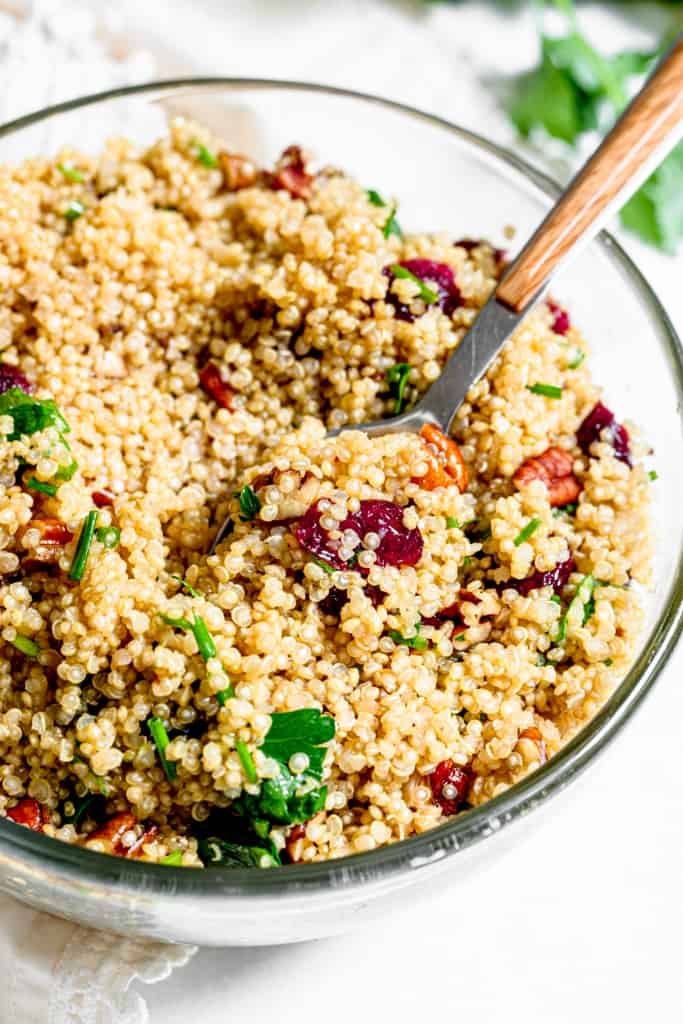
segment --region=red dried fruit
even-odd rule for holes
[[[200,384],[204,391],[217,402],[220,406],[233,412],[232,400],[234,397],[234,392],[230,387],[223,379],[219,369],[214,362],[208,362],[199,373]]]
[[[273,173],[269,177],[270,186],[274,189],[285,189],[292,197],[306,199],[310,197],[314,178],[306,169],[303,151],[299,146],[292,145],[285,149],[277,163]]]
[[[425,625],[439,627],[447,622],[451,622],[457,626],[461,626],[465,624],[462,615],[461,603],[468,602],[476,604],[481,603],[481,599],[475,594],[466,590],[460,590],[458,600],[438,612],[435,616],[427,617],[423,617],[421,621]]]
[[[632,465],[629,436],[625,427],[617,422],[613,413],[602,402],[598,402],[588,415],[583,420],[577,431],[577,442],[582,451],[586,454],[590,454],[590,447],[594,442],[602,439],[603,432],[606,432],[605,439],[613,446],[615,457],[629,466]]]
[[[522,580],[509,580],[501,585],[501,589],[515,589],[523,596],[527,596],[533,590],[548,586],[551,586],[556,594],[560,593],[567,583],[571,574],[575,569],[575,561],[571,556],[563,562],[557,564],[553,569],[546,572],[537,571]]]
[[[341,531],[354,530],[361,538],[370,531],[379,535],[379,544],[375,551],[377,565],[409,566],[417,563],[422,555],[423,539],[419,529],[408,529],[403,525],[404,509],[390,501],[378,499],[362,500],[359,511],[351,514],[338,525]],[[331,540],[328,531],[323,528],[320,521],[324,513],[320,511],[319,502],[315,502],[298,522],[294,532],[299,543],[307,551],[338,569],[350,568],[348,564],[338,554],[339,542]],[[368,572],[360,568],[360,572]]]
[[[426,444],[428,469],[426,474],[418,478],[413,478],[413,482],[418,483],[425,490],[433,490],[439,487],[456,485],[461,492],[467,489],[468,481],[468,472],[461,452],[456,442],[437,427],[431,424],[424,424],[420,431],[420,436]]]
[[[570,319],[568,313],[552,300],[548,300],[547,305],[550,311],[553,315],[552,330],[557,334],[563,336],[567,334],[571,326]]]
[[[423,282],[429,287],[433,286],[438,295],[436,305],[447,315],[451,315],[456,309],[462,305],[462,297],[455,281],[453,271],[447,264],[425,259],[413,259],[402,261],[398,264]],[[391,292],[391,285],[396,278],[392,270],[392,264],[383,268],[382,273],[389,278],[389,287],[385,300],[388,304],[392,305],[395,311],[395,318],[407,322],[414,322],[415,318],[408,304],[402,302]]]
[[[539,479],[544,483],[549,493],[549,501],[552,506],[561,506],[575,501],[581,492],[582,486],[572,473],[573,463],[572,456],[562,448],[551,447],[539,455],[525,460],[515,473],[513,479],[517,487],[522,487],[534,480]]]
[[[101,508],[111,506],[114,504],[114,496],[104,491],[94,491],[91,495],[93,502],[97,508]]]
[[[11,364],[4,363],[0,363],[0,395],[14,388],[19,389],[27,393],[33,393],[34,387],[17,367]]]
[[[340,588],[332,587],[324,598],[319,602],[318,606],[323,614],[338,617],[348,598],[346,590]]]
[[[34,831],[41,832],[44,826],[49,820],[49,810],[32,798],[25,797],[18,802],[15,806],[6,812],[9,819]]]
[[[466,798],[470,787],[474,779],[474,774],[470,768],[457,765],[453,760],[448,759],[439,763],[429,777],[433,800],[447,816],[455,814]]]

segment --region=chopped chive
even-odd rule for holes
[[[575,369],[579,367],[585,358],[585,353],[581,350],[577,350],[574,357],[568,364],[568,369]]]
[[[226,688],[215,693],[216,700],[221,707],[225,706],[226,702],[234,697],[235,695],[232,685],[230,685]]]
[[[160,614],[159,617],[167,625],[187,631],[192,631],[192,624],[187,618],[174,618],[164,614]]]
[[[257,515],[261,508],[261,501],[250,486],[244,486],[237,494],[239,499],[240,513],[240,519],[243,521],[248,521],[252,519]]]
[[[460,524],[457,518],[450,516],[446,516],[446,525],[448,529],[460,529]]]
[[[105,547],[109,549],[113,549],[117,547],[120,541],[120,537],[121,533],[120,529],[114,526],[100,527],[95,530],[95,535],[97,539]]]
[[[518,547],[519,546],[530,538],[541,524],[541,519],[537,517],[533,517],[520,532],[514,540],[514,545]]]
[[[55,479],[62,481],[67,481],[71,480],[78,468],[78,463],[73,459],[65,466],[60,466],[55,474]]]
[[[194,145],[196,158],[203,166],[210,169],[214,169],[218,167],[218,161],[215,155],[202,143],[195,141]]]
[[[420,298],[427,304],[433,304],[437,302],[439,297],[437,292],[430,288],[418,277],[409,270],[399,264],[395,264],[390,267],[391,272],[395,278],[409,280],[418,286]]]
[[[658,475],[656,471],[652,470],[648,472],[648,476],[650,481],[655,481],[658,479]]]
[[[37,658],[40,653],[40,649],[34,640],[31,639],[20,634],[17,634],[15,639],[10,642],[17,650],[29,657]]]
[[[378,207],[383,207],[387,205],[379,193],[376,190],[370,189],[367,192],[367,198],[371,204]]]
[[[35,491],[40,492],[52,497],[56,496],[58,489],[56,485],[39,481],[33,476],[29,478],[26,484],[27,488]]]
[[[58,163],[57,168],[67,181],[78,183],[82,183],[86,180],[84,174],[76,168],[69,165]]]
[[[423,650],[427,649],[429,645],[429,641],[419,635],[421,627],[421,622],[415,624],[415,637],[405,638],[398,630],[389,630],[388,634],[395,644],[408,646],[410,648],[416,650]]]
[[[203,596],[180,576],[171,574],[171,578],[177,581],[181,586],[184,589],[194,598],[199,598]]]
[[[162,865],[169,866],[182,866],[182,861],[183,855],[181,850],[173,850],[158,862]]]
[[[241,762],[244,773],[249,783],[254,784],[258,782],[258,777],[252,756],[249,750],[244,742],[238,739],[235,743],[235,747]]]
[[[399,363],[389,368],[386,373],[386,379],[391,393],[395,399],[394,413],[397,415],[403,411],[404,405],[404,395],[405,389],[411,370],[411,366],[406,363]]]
[[[559,399],[562,397],[563,391],[562,387],[541,383],[537,383],[526,388],[534,394],[554,399]]]
[[[568,619],[571,613],[581,605],[582,611],[582,627],[586,623],[593,613],[595,606],[593,595],[595,589],[600,583],[589,573],[583,579],[578,586],[574,596],[568,606],[566,611],[559,621],[556,642],[562,644],[566,638]]]
[[[384,238],[387,239],[392,236],[395,236],[402,240],[403,236],[403,232],[397,218],[396,220],[397,207],[393,207],[383,227],[382,232]]]
[[[215,643],[203,618],[195,613],[194,622],[191,628],[198,646],[200,655],[205,662],[215,657],[217,653]]]
[[[63,217],[69,222],[75,221],[85,213],[86,207],[78,200],[71,200],[62,212]]]
[[[147,725],[149,732],[156,747],[164,771],[169,781],[175,781],[177,774],[177,769],[175,763],[168,761],[165,755],[165,751],[170,742],[165,726],[160,718],[152,716],[147,721]]]
[[[92,510],[86,515],[78,541],[75,553],[69,573],[69,579],[76,581],[80,581],[83,576],[89,553],[96,526],[98,514],[97,510]]]
[[[337,571],[335,567],[329,563],[319,558],[313,557],[313,562],[321,568],[328,574],[332,574]]]

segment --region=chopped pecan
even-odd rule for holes
[[[235,191],[252,186],[257,180],[258,172],[254,163],[248,158],[240,154],[223,151],[218,153],[218,158],[226,188],[230,191]]]
[[[157,826],[148,826],[143,832],[133,845],[127,849],[123,855],[129,858],[138,859],[142,856],[144,845],[151,841],[157,835],[158,831]]]
[[[539,455],[525,460],[515,473],[513,479],[517,487],[522,487],[537,479],[544,483],[549,493],[549,501],[552,506],[560,506],[576,501],[583,488],[572,472],[573,460],[569,453],[558,447],[551,447]]]
[[[293,145],[285,149],[277,163],[273,172],[269,177],[270,186],[274,189],[285,189],[292,197],[307,199],[311,194],[314,177],[306,171],[304,152],[300,147]]]
[[[285,848],[287,856],[291,863],[295,863],[301,860],[301,856],[303,851],[303,840],[305,836],[305,827],[302,823],[293,826],[286,840]]]
[[[123,812],[113,816],[97,829],[88,835],[85,841],[86,846],[95,841],[102,843],[106,852],[115,856],[131,858],[140,858],[143,846],[155,836],[158,830],[156,826],[147,827],[130,845],[124,845],[122,840],[127,833],[135,832],[139,823],[135,815],[129,812]]]
[[[541,765],[547,761],[547,753],[545,743],[539,729],[533,725],[521,731],[519,735],[520,740],[524,739],[532,741],[536,745],[538,752],[538,759]]]
[[[39,803],[33,798],[25,797],[18,802],[17,805],[6,812],[9,819],[34,831],[41,832],[44,826],[49,820],[49,812],[47,808]]]
[[[428,466],[427,473],[419,478],[413,478],[414,482],[418,483],[426,490],[433,490],[439,487],[451,486],[455,484],[462,493],[468,486],[468,472],[461,452],[456,442],[445,434],[437,427],[431,424],[425,424],[420,431],[420,435],[425,443]]]
[[[200,372],[199,377],[202,388],[208,394],[222,407],[227,409],[233,412],[232,400],[234,396],[234,392],[222,377],[219,369],[214,362],[207,362]]]
[[[33,529],[38,531],[40,535],[39,548],[49,556],[44,560],[50,560],[52,555],[50,550],[67,544],[72,540],[73,534],[64,523],[53,517],[37,517],[30,520],[25,530]]]

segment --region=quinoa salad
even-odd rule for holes
[[[149,150],[112,139],[97,158],[67,149],[0,170],[0,813],[13,822],[90,850],[182,867],[268,867],[343,857],[421,833],[495,796],[544,763],[595,714],[626,672],[637,645],[651,556],[647,447],[608,407],[590,374],[587,343],[562,305],[547,299],[529,315],[458,412],[452,438],[429,425],[418,434],[325,433],[331,428],[389,417],[412,405],[436,378],[504,271],[507,254],[480,239],[403,232],[397,203],[333,167],[312,170],[302,149],[292,145],[269,170],[228,149],[197,125],[178,119]],[[233,528],[208,555],[225,516]]]

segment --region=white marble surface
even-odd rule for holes
[[[638,1024],[647,1018],[670,1024],[681,1020],[683,1001],[679,963],[682,898],[683,790],[680,765],[683,713],[683,650],[679,650],[644,708],[598,764],[579,781],[562,816],[464,890],[445,891],[438,902],[422,904],[407,894],[404,912],[359,934],[287,948],[201,951],[190,966],[146,992],[152,1024],[287,1022],[405,1021],[437,1019],[535,1024],[615,1021]],[[210,0],[167,0],[162,19],[159,4],[122,1],[140,39],[162,39],[167,67],[227,74],[318,80],[384,94],[434,111],[509,143],[509,128],[482,80],[503,69],[522,67],[534,58],[531,15],[475,3],[434,6],[364,0]],[[683,332],[682,265],[630,240],[627,244]],[[583,9],[584,23],[603,46],[636,45],[649,39],[632,12],[623,20],[599,3]],[[661,16],[654,8],[639,8],[654,28]],[[566,170],[561,153],[553,165],[558,174]]]

